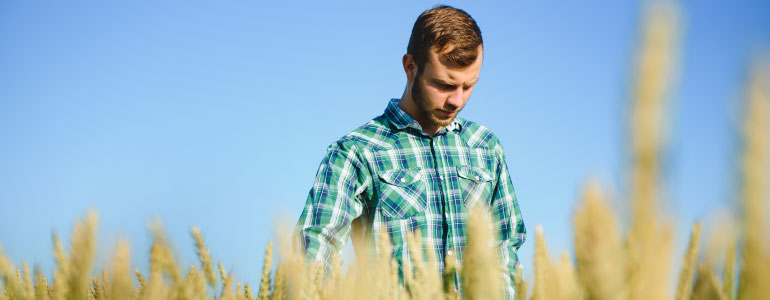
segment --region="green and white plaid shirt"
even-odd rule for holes
[[[462,250],[467,242],[465,224],[471,206],[482,202],[487,205],[500,239],[498,255],[501,259],[507,298],[514,295],[513,280],[518,263],[517,250],[525,240],[526,232],[505,160],[504,151],[497,137],[488,129],[478,124],[458,117],[432,137],[423,132],[421,126],[398,106],[399,99],[391,99],[384,113],[344,136],[329,146],[325,157],[320,165],[297,226],[295,238],[308,257],[317,261],[327,262],[335,251],[341,258],[341,250],[351,233],[372,245],[376,243],[377,233],[383,226],[391,236],[394,257],[399,264],[410,257],[405,237],[408,231],[420,230],[424,248],[431,243],[440,267],[438,271],[443,272],[445,255],[454,251],[459,263],[463,260]]]

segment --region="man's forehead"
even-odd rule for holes
[[[442,49],[438,49],[437,47],[431,47],[428,53],[428,63],[437,63],[447,68],[452,69],[457,69],[459,70],[471,67],[478,63],[479,64],[483,62],[483,45],[479,45],[476,50],[476,59],[470,64],[466,66],[462,66],[449,60],[446,55],[454,50],[456,46],[446,46]]]
[[[478,79],[483,59],[483,48],[479,46],[478,54],[474,62],[467,66],[461,67],[450,63],[444,59],[433,49],[430,52],[426,68],[432,70],[431,77],[447,83],[454,83],[457,81],[464,81],[463,84],[474,84]],[[444,53],[450,51],[445,49]]]

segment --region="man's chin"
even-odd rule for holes
[[[456,114],[452,116],[449,117],[445,116],[439,116],[435,114],[431,117],[431,120],[435,125],[439,127],[443,127],[447,126],[453,122],[455,118]]]

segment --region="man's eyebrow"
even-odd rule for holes
[[[437,83],[441,85],[450,86],[455,87],[453,86],[457,86],[457,84],[454,84],[448,83],[442,80],[437,78],[433,78],[432,80]],[[469,87],[474,86],[478,81],[478,77],[476,80],[465,86],[465,87]]]
[[[455,84],[451,84],[444,81],[440,79],[436,78],[432,78],[432,80],[436,83],[441,84],[439,85],[451,86],[455,86]]]
[[[457,86],[457,84],[447,82],[437,78],[433,78],[433,82],[437,83],[441,85],[450,86],[455,87],[453,86]],[[470,87],[475,85],[479,80],[480,79],[476,78],[477,79],[464,87]]]

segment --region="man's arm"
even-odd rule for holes
[[[371,179],[365,167],[356,155],[355,146],[347,146],[338,141],[328,147],[327,152],[318,169],[314,183],[310,191],[304,208],[296,227],[294,239],[300,250],[305,254],[307,258],[322,262],[327,266],[332,254],[341,255],[341,250],[350,235],[351,222],[362,214],[363,204],[359,196],[364,191],[371,186]]]
[[[499,229],[499,236],[500,242],[498,252],[500,258],[501,266],[504,270],[505,292],[506,299],[513,299],[515,292],[514,278],[516,277],[516,269],[520,263],[517,254],[519,247],[524,243],[526,236],[526,231],[517,200],[507,167],[504,151],[499,141],[495,138],[496,142],[494,148],[495,154],[499,162],[496,176],[497,180],[493,192],[491,204],[491,213],[495,222],[495,227]]]

